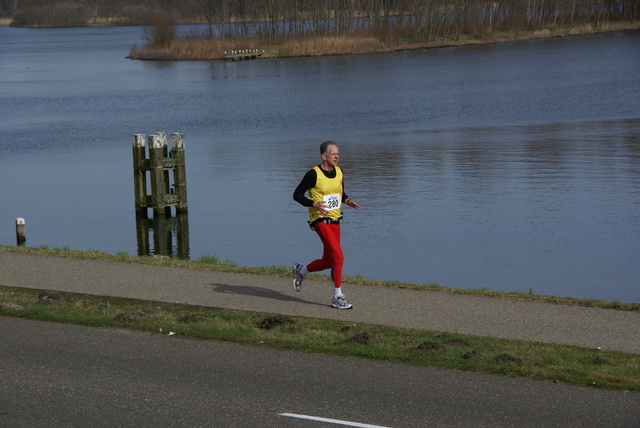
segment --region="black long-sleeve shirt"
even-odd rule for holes
[[[302,205],[308,207],[313,206],[314,201],[310,199],[306,196],[306,192],[312,187],[316,186],[317,176],[316,170],[312,168],[305,175],[300,183],[293,192],[293,199]],[[331,171],[326,171],[318,165],[319,168],[327,178],[336,178],[336,168]],[[342,202],[344,203],[348,197],[344,191],[344,184],[343,182],[342,197]],[[343,181],[344,183],[344,176]]]

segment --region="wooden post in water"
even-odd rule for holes
[[[149,231],[153,232],[154,253],[158,255],[172,255],[172,237],[175,230],[177,237],[177,255],[181,258],[189,258],[189,244],[188,233],[186,172],[183,135],[179,133],[171,134],[171,151],[167,147],[167,138],[165,132],[157,132],[146,136],[142,134],[132,135],[133,152],[134,188],[138,249],[140,255],[149,254],[151,250],[150,246]],[[176,206],[176,219],[171,218],[171,206]],[[149,221],[148,212],[149,207],[153,210],[153,221]],[[148,158],[146,154],[145,139],[148,144]]]
[[[168,157],[166,133],[158,132],[148,136],[149,155],[150,165],[149,167],[151,179],[151,205],[155,216],[162,216],[171,214],[168,197],[169,193],[169,176],[164,167],[171,167]]]
[[[157,256],[168,256],[171,254],[172,240],[172,232],[170,226],[174,219],[163,217],[156,217],[152,220],[153,230],[153,234],[154,254]]]
[[[26,242],[25,227],[25,219],[23,218],[17,218],[16,221],[16,230],[17,246],[20,247],[24,246]]]
[[[134,192],[136,213],[147,219],[147,209],[152,208],[155,216],[171,216],[171,206],[176,206],[176,212],[184,213],[188,210],[187,197],[185,157],[184,150],[184,142],[182,134],[178,133],[171,134],[172,145],[171,152],[168,151],[166,134],[161,131],[148,136],[148,158],[145,158],[145,134],[135,134],[132,138],[133,148]],[[147,180],[147,171],[149,175],[149,184]]]
[[[146,218],[148,217],[147,208],[149,204],[147,200],[147,191],[146,170],[148,167],[148,161],[146,160],[145,145],[145,134],[136,134],[132,136],[134,180],[134,192],[135,208],[136,214]]]
[[[185,213],[188,209],[187,198],[186,175],[186,171],[183,134],[179,133],[172,133],[171,136],[172,144],[171,155],[174,160],[174,185],[176,200],[176,213]]]
[[[185,213],[177,214],[176,219],[175,219],[177,223],[176,228],[177,233],[176,240],[177,254],[178,258],[183,259],[189,259],[190,254],[189,239],[189,234],[188,215],[185,211]]]

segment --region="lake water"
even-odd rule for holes
[[[193,260],[207,253],[248,266],[283,265],[309,261],[322,253],[319,240],[306,226],[306,210],[291,199],[293,190],[309,167],[320,162],[318,145],[329,138],[339,143],[347,193],[363,207],[359,212],[346,208],[343,228],[344,274],[422,284],[436,282],[444,286],[640,302],[640,31],[633,31],[499,44],[343,57],[268,59],[240,62],[142,62],[125,59],[132,44],[141,44],[141,28],[21,29],[0,26],[0,178],[6,186],[0,208],[0,244],[15,245],[15,218],[26,218],[27,245],[141,254],[134,210],[131,135],[181,132],[185,139],[189,205],[187,253]],[[168,251],[175,256],[177,242]]]

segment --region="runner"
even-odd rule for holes
[[[323,244],[323,256],[306,265],[294,263],[292,269],[294,275],[293,286],[296,291],[301,291],[303,280],[308,273],[331,269],[331,275],[334,287],[334,293],[330,307],[341,309],[351,309],[352,305],[347,302],[341,288],[342,271],[344,258],[340,243],[340,228],[342,221],[342,203],[359,211],[360,206],[344,193],[342,169],[338,166],[339,152],[337,144],[332,141],[325,141],[320,147],[322,163],[307,172],[295,190],[293,196],[294,200],[309,209],[309,225],[317,233]],[[304,194],[308,191],[308,197]]]

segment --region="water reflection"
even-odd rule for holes
[[[345,211],[345,274],[376,279],[475,288],[638,301],[640,210],[640,104],[637,99],[639,31],[548,40],[346,57],[270,59],[240,63],[204,62],[158,63],[123,59],[141,29],[119,28],[44,31],[0,27],[1,86],[0,123],[4,138],[0,144],[0,177],[12,187],[10,198],[0,206],[0,219],[28,218],[31,244],[135,252],[137,235],[139,253],[184,257],[211,254],[248,266],[282,265],[316,256],[319,240],[307,229],[305,213],[291,198],[292,190],[309,167],[319,162],[318,145],[327,138],[339,142],[348,192],[363,208]],[[127,141],[133,132],[149,132],[168,128],[189,136],[189,225],[177,219],[131,221],[131,156]],[[15,242],[13,227],[0,227],[0,242]]]
[[[150,219],[136,214],[136,229],[138,256],[148,256],[155,255],[188,260],[190,256],[189,239],[189,230],[188,215],[179,213],[175,217],[159,216]]]

